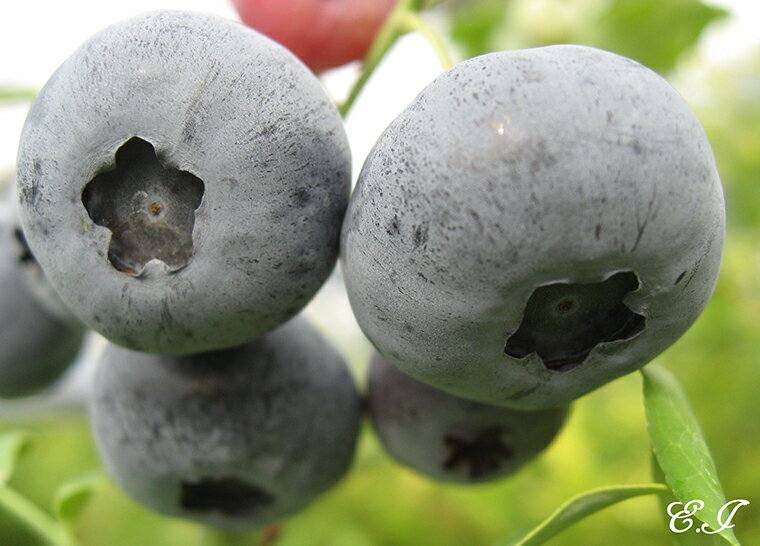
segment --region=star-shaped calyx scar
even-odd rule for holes
[[[155,259],[163,261],[171,271],[176,271],[186,266],[193,254],[193,230],[196,210],[200,205],[204,192],[204,184],[201,179],[190,173],[161,163],[152,144],[138,137],[132,137],[115,152],[115,168],[97,174],[86,186],[82,194],[82,201],[93,222],[110,230],[112,234],[108,251],[108,260],[117,270],[130,275],[138,276],[148,261]]]
[[[441,464],[443,469],[448,470],[462,469],[470,479],[479,479],[499,471],[504,462],[511,460],[514,456],[513,449],[503,439],[504,434],[500,427],[491,427],[480,431],[469,437],[465,437],[451,433],[446,435],[443,440],[445,449]]]
[[[644,317],[630,310],[623,302],[625,295],[639,288],[639,280],[633,272],[619,272],[601,282],[584,284],[555,283],[537,288],[528,300],[519,329],[509,337],[505,347],[505,354],[517,358],[523,358],[535,352],[547,368],[557,371],[567,371],[581,365],[594,347],[602,343],[630,339],[643,330],[645,323]]]

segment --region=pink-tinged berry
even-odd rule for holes
[[[234,5],[244,23],[287,47],[315,72],[343,65],[364,58],[374,38],[397,0],[233,0]]]

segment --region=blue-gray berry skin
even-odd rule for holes
[[[301,509],[338,481],[346,472],[353,457],[361,414],[359,398],[344,360],[305,320],[298,318],[239,348],[187,356],[164,356],[135,352],[111,344],[104,353],[95,374],[91,404],[91,415],[97,443],[107,470],[128,494],[144,505],[163,513],[226,528],[242,528],[269,524]]]
[[[682,98],[657,74],[630,59],[588,47],[563,45],[489,54],[460,63],[428,86],[383,133],[366,161],[348,209],[342,235],[342,264],[352,308],[364,332],[385,357],[415,378],[462,397],[524,410],[559,406],[644,365],[682,335],[704,309],[716,282],[725,231],[724,202],[714,159],[704,131]]]
[[[400,462],[436,480],[466,483],[476,483],[494,480],[512,474],[543,451],[559,433],[566,418],[568,408],[556,408],[527,412],[489,405],[459,398],[424,384],[406,375],[375,352],[371,361],[368,388],[368,407],[374,428],[387,451]]]
[[[43,305],[35,294],[35,288],[31,282],[28,269],[35,266],[22,243],[14,216],[5,209],[0,212],[0,397],[11,398],[26,396],[40,392],[51,386],[66,372],[77,356],[83,341],[84,329],[80,324],[54,315]]]
[[[28,291],[40,306],[49,314],[63,322],[81,324],[66,306],[48,280],[45,274],[28,245],[24,232],[18,217],[15,199],[9,197],[0,207],[0,214],[9,225],[5,228],[14,242],[11,246],[15,247],[17,260],[26,280]]]
[[[286,321],[305,305],[332,270],[337,256],[340,227],[350,191],[350,155],[341,117],[313,74],[284,48],[238,23],[210,15],[158,10],[117,23],[91,37],[57,70],[35,100],[22,133],[18,157],[18,193],[22,222],[31,247],[62,299],[82,321],[112,341],[128,348],[166,354],[185,354],[240,345]]]

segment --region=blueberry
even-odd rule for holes
[[[566,408],[556,408],[539,411],[527,412],[479,403],[456,397],[422,383],[402,373],[376,353],[372,356],[368,389],[368,405],[373,424],[382,443],[391,455],[403,464],[437,480],[471,483],[493,480],[513,473],[547,447],[561,429],[567,413]]]
[[[712,153],[701,125],[680,96],[660,76],[632,60],[589,47],[562,45],[484,55],[461,63],[429,85],[382,134],[365,163],[347,213],[342,236],[343,267],[350,301],[360,326],[383,355],[411,376],[458,396],[519,409],[557,407],[644,365],[682,335],[704,309],[716,282],[725,231],[724,200]]]
[[[44,290],[44,279],[32,271],[37,267],[23,242],[23,235],[20,231],[11,212],[4,208],[0,213],[0,325],[0,397],[12,398],[35,394],[53,385],[73,363],[82,345],[84,329],[80,324],[53,314],[41,301],[37,292],[53,295],[52,291]]]
[[[128,494],[143,504],[165,514],[192,519],[215,526],[239,528],[269,524],[300,509],[338,481],[347,470],[352,459],[360,420],[360,402],[351,376],[341,356],[304,320],[298,317],[262,337],[239,348],[186,356],[154,355],[136,352],[110,345],[103,354],[95,374],[91,404],[92,421],[100,453],[109,472]]]
[[[33,104],[21,136],[17,169],[22,222],[31,248],[64,301],[81,320],[115,343],[137,350],[169,354],[185,354],[240,345],[292,318],[310,299],[332,270],[337,256],[340,226],[349,195],[350,156],[341,118],[314,75],[287,50],[240,24],[210,15],[158,10],[114,24],[89,39],[56,71]]]
[[[0,207],[0,215],[7,216],[8,229],[14,242],[10,247],[15,247],[15,259],[24,275],[28,291],[36,301],[47,313],[64,322],[81,324],[65,305],[56,291],[52,286],[28,245],[23,229],[18,218],[15,201],[8,198]]]

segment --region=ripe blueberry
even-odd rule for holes
[[[724,202],[712,152],[701,125],[680,96],[660,76],[632,60],[589,47],[566,45],[495,53],[464,61],[429,85],[383,133],[365,163],[347,213],[342,236],[343,267],[350,300],[360,326],[383,355],[413,377],[459,396],[523,410],[563,405],[609,381],[643,366],[682,335],[704,309],[716,282],[725,230]]]
[[[5,209],[0,212],[0,325],[0,397],[19,397],[34,394],[54,384],[70,366],[80,350],[85,329],[78,323],[54,314],[46,304],[48,296],[55,298],[52,290],[44,287],[44,279],[39,272],[33,257],[23,243],[23,236],[12,213]]]
[[[28,245],[23,229],[18,218],[15,203],[9,199],[6,203],[0,206],[0,214],[4,217],[14,241],[15,251],[15,258],[26,280],[26,287],[35,300],[47,313],[63,322],[81,324],[65,305],[58,294],[52,286]]]
[[[304,507],[343,476],[352,460],[360,419],[360,404],[354,383],[342,357],[302,318],[296,318],[275,330],[239,348],[185,356],[164,356],[135,352],[111,344],[103,354],[95,375],[91,405],[92,421],[100,453],[109,472],[128,494],[148,507],[165,514],[192,519],[215,526],[239,528],[269,524]]]
[[[456,397],[422,383],[404,374],[376,353],[371,360],[368,393],[368,405],[374,427],[384,446],[392,456],[402,463],[437,480],[473,483],[496,479],[513,473],[547,447],[561,429],[567,413],[566,408],[556,408],[539,411],[526,412],[488,405]]]
[[[349,151],[340,116],[314,75],[287,50],[239,23],[208,15],[158,10],[110,26],[87,41],[53,75],[33,104],[21,137],[17,169],[22,222],[31,247],[62,299],[81,320],[117,344],[138,350],[172,354],[183,354],[240,345],[284,322],[305,305],[332,270],[337,255],[339,231],[348,196],[350,174]]]

